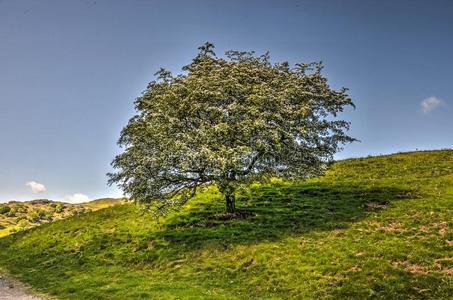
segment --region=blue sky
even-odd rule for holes
[[[133,114],[133,102],[161,66],[176,72],[196,54],[196,48],[205,41],[214,42],[218,54],[230,49],[264,51],[269,50],[274,61],[286,60],[291,63],[323,60],[326,66],[325,73],[333,87],[347,86],[357,106],[357,110],[349,110],[342,116],[352,122],[350,134],[362,141],[348,146],[336,158],[342,158],[420,149],[453,148],[453,5],[453,1],[347,1],[118,1],[108,0],[38,1],[0,0],[0,201],[40,198],[74,201],[121,195],[120,190],[107,186],[105,173],[110,172],[110,161],[119,150],[116,143],[120,130]]]

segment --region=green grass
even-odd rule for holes
[[[238,220],[225,220],[223,213],[224,203],[215,189],[210,188],[199,194],[183,210],[156,221],[150,215],[141,215],[136,207],[130,204],[108,208],[48,224],[0,239],[0,267],[39,290],[63,299],[141,299],[157,298],[180,299],[254,299],[258,298],[345,299],[450,299],[453,294],[452,222],[453,218],[453,150],[406,153],[341,161],[333,164],[325,176],[302,182],[253,185],[239,196],[238,207],[249,210],[251,217]]]
[[[22,231],[27,229],[57,220],[63,219],[89,211],[93,211],[119,204],[124,203],[125,199],[103,198],[88,202],[75,204],[67,203],[58,201],[54,201],[46,199],[38,199],[30,201],[18,202],[20,201],[11,201],[7,203],[0,203],[0,237],[2,237],[18,231]]]
[[[94,200],[87,202],[81,203],[82,206],[89,209],[93,210],[97,210],[109,207],[116,205],[125,203],[128,200],[121,198],[101,198],[99,199]]]

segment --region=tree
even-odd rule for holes
[[[337,113],[343,111],[344,107],[353,104],[345,88],[335,90],[329,87],[327,80],[322,74],[322,63],[300,63],[291,68],[287,62],[271,63],[269,54],[258,56],[251,52],[227,51],[224,57],[217,57],[211,43],[205,43],[191,63],[183,68],[184,73],[174,76],[165,69],[158,70],[156,80],[151,82],[135,103],[137,113],[122,130],[118,144],[124,148],[124,152],[116,157],[111,164],[118,172],[109,174],[109,184],[116,183],[128,196],[158,213],[164,213],[172,208],[182,205],[195,194],[197,187],[214,182],[225,199],[227,212],[233,214],[237,212],[235,204],[235,191],[251,181],[261,181],[272,177],[291,178],[307,177],[322,172],[323,167],[344,144],[355,140],[346,134],[350,123],[337,119]]]

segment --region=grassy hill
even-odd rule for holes
[[[142,215],[133,204],[112,207],[47,224],[0,239],[0,267],[37,289],[63,299],[141,299],[159,298],[178,299],[247,299],[266,298],[333,299],[450,299],[453,294],[453,234],[451,228],[453,217],[453,150],[405,153],[335,162],[324,176],[303,182],[286,182],[267,185],[253,185],[239,196],[238,206],[251,212],[248,218],[237,220],[224,219],[224,204],[219,194],[212,187],[201,193],[183,210],[156,221],[148,215]]]
[[[0,203],[0,237],[13,233],[24,230],[43,224],[88,212],[115,205],[121,203],[122,199],[104,198],[84,203],[77,204],[73,204],[45,199],[38,199],[30,201],[21,202],[17,201],[11,201],[7,203]]]

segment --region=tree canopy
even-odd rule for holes
[[[174,75],[163,68],[156,73],[157,77],[135,101],[136,114],[123,129],[118,142],[125,150],[111,162],[117,173],[109,173],[109,184],[115,183],[133,200],[146,205],[157,213],[165,213],[170,209],[182,205],[193,196],[197,188],[213,182],[225,197],[227,213],[236,213],[234,192],[248,182],[265,180],[273,177],[288,178],[302,178],[321,173],[324,166],[343,145],[354,140],[346,134],[350,123],[337,118],[337,114],[353,103],[345,88],[335,90],[328,85],[327,78],[322,75],[322,63],[299,63],[292,67],[286,62],[272,63],[268,53],[258,56],[253,52],[227,51],[224,57],[217,57],[211,43],[204,43],[191,63],[183,67],[180,75]]]

